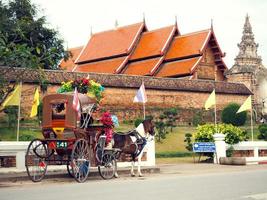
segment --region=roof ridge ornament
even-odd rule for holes
[[[143,19],[142,20],[144,24],[146,24],[145,13],[144,11],[143,14]]]
[[[213,32],[213,18],[211,18],[211,26],[210,28]]]
[[[118,28],[118,20],[116,18],[115,23],[115,30],[119,29]]]
[[[181,34],[179,30],[178,25],[177,15],[175,15],[175,21],[174,26],[176,27],[176,31],[178,35],[182,35]]]
[[[90,35],[92,38],[93,32],[93,30],[91,29],[93,29],[91,25],[90,27]]]

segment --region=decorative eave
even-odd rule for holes
[[[209,44],[211,44],[210,45],[215,57],[215,62],[218,67],[223,71],[227,69],[228,69],[222,58],[225,57],[226,54],[222,52],[221,48],[220,47],[214,32],[213,29],[214,28],[211,28],[207,37],[201,49],[200,50],[200,54],[203,55],[203,53]]]

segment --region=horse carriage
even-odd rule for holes
[[[74,93],[65,93],[63,94],[54,94],[46,95],[43,99],[43,111],[42,132],[44,139],[35,139],[31,141],[26,152],[25,163],[26,169],[29,177],[32,181],[37,182],[42,180],[46,174],[48,165],[66,165],[68,174],[78,182],[84,182],[87,178],[90,171],[90,167],[98,167],[99,174],[104,179],[109,179],[113,177],[116,171],[116,160],[120,153],[120,149],[106,148],[105,126],[101,125],[93,125],[92,121],[92,113],[96,111],[97,107],[96,101],[85,94],[78,93],[78,97],[80,104],[80,109],[78,112],[74,110],[72,106],[74,97]]]

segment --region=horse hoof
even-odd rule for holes
[[[119,178],[119,176],[116,172],[114,175],[115,178]]]
[[[143,177],[143,174],[139,174],[139,177]]]
[[[131,174],[131,177],[135,177],[135,174]]]

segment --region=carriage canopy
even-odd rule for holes
[[[60,94],[51,94],[44,96],[43,101],[43,120],[42,124],[43,128],[56,127],[61,127],[76,128],[77,124],[78,116],[77,118],[77,113],[72,107],[73,100],[74,94],[72,93],[64,93]],[[81,108],[80,112],[85,113],[83,112],[87,112],[96,104],[96,100],[84,94],[79,93],[78,95],[81,107]]]

